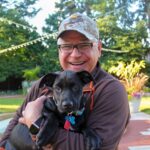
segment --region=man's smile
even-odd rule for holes
[[[69,62],[69,64],[74,65],[81,65],[85,64],[85,61],[81,61],[83,62]]]

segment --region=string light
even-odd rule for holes
[[[17,28],[22,27],[23,29],[27,29],[31,31],[31,32],[35,30],[36,32],[36,29],[25,25],[23,25],[19,23],[17,23],[13,21],[9,20],[6,18],[0,17],[0,21],[3,22],[5,22],[11,25],[12,24],[14,24]]]
[[[0,49],[0,54],[10,51],[25,47],[31,45],[35,44],[35,43],[43,41],[45,39],[47,39],[51,38],[49,37],[56,38],[57,34],[58,33],[54,33],[52,34],[46,34],[42,36],[41,37],[34,40],[29,41],[29,42],[24,43],[14,46],[1,50]]]
[[[58,33],[55,33],[51,34],[45,34],[39,38],[36,39],[28,42],[24,43],[14,46],[4,49],[0,50],[0,54],[5,53],[5,52],[14,50],[25,47],[31,45],[36,44],[38,42],[42,42],[45,38],[48,39],[51,37],[56,38],[57,34]],[[24,29],[29,29],[31,31],[35,30],[35,29],[28,26],[23,25],[19,23],[17,23],[13,21],[9,20],[5,18],[0,17],[0,21],[5,22],[7,22],[9,24],[15,24],[17,28],[22,27]],[[122,53],[126,53],[130,51],[126,51],[114,50],[110,49],[102,48],[102,50],[107,52]],[[111,11],[109,12],[104,15],[98,16],[101,17],[103,16],[104,17],[114,12],[115,11]],[[123,6],[117,9],[118,10],[123,9],[125,6]]]

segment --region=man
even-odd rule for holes
[[[124,88],[119,81],[101,69],[99,65],[98,61],[101,55],[101,43],[99,40],[99,32],[94,21],[88,17],[79,13],[76,13],[65,19],[60,25],[58,33],[58,39],[57,41],[59,53],[59,58],[60,64],[63,70],[69,70],[76,71],[85,70],[91,73],[93,77],[94,81],[94,85],[90,88],[91,92],[90,91],[85,93],[86,98],[90,103],[89,109],[89,113],[86,126],[91,128],[95,130],[102,142],[101,150],[116,150],[119,143],[121,137],[126,127],[129,120],[129,110],[127,97],[126,92]],[[4,146],[6,141],[9,136],[12,129],[17,124],[18,120],[26,125],[30,128],[31,124],[36,121],[41,114],[42,107],[43,102],[46,98],[46,96],[39,97],[42,89],[39,89],[40,80],[38,80],[32,88],[26,98],[26,100],[14,117],[7,128],[1,141],[1,146]],[[53,148],[50,149],[63,150],[84,150],[84,139],[82,134],[80,133],[71,132],[61,128],[59,128],[57,134],[55,135],[53,143],[49,143]]]

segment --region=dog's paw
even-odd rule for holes
[[[88,150],[100,150],[101,144],[101,140],[97,133],[92,129],[88,129],[90,128],[86,129],[83,131],[83,133],[85,140],[85,149]]]

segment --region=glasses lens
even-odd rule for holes
[[[68,53],[72,52],[73,46],[74,45],[59,45],[58,47],[62,53],[63,52]]]
[[[72,53],[73,49],[76,48],[77,48],[79,52],[83,53],[88,51],[93,47],[93,43],[79,43],[81,44],[71,45],[73,44],[67,45],[69,44],[65,45],[67,44],[58,45],[58,49],[59,48],[61,52],[66,53]]]
[[[83,44],[78,44],[78,50],[82,52],[87,51],[91,49],[93,45],[92,43],[81,43]]]

